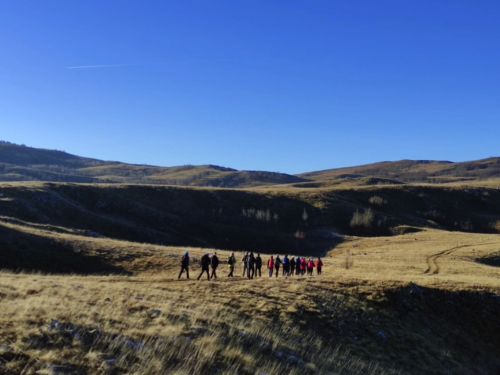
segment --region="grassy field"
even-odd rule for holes
[[[129,275],[93,275],[0,272],[0,372],[8,374],[81,374],[315,374],[497,374],[500,368],[499,279],[500,238],[495,235],[426,230],[398,236],[373,238],[345,237],[342,243],[326,255],[323,275],[248,279],[241,277],[241,261],[237,266],[234,279],[227,278],[227,265],[220,266],[217,280],[195,280],[199,272],[198,261],[202,254],[213,249],[157,246],[99,238],[79,238],[88,242],[83,250]],[[177,279],[180,255],[189,250],[192,258],[191,280]],[[220,259],[226,259],[230,252],[218,251]],[[59,233],[68,241],[78,241],[64,233]]]
[[[500,193],[491,179],[489,187],[478,180],[466,186],[459,182],[445,186],[397,184],[384,179],[360,178],[318,183],[305,183],[241,190],[112,184],[0,183],[0,374],[341,374],[500,374]],[[195,280],[200,271],[199,262],[203,253],[217,251],[223,262],[233,250],[239,260],[244,249],[262,253],[265,265],[270,253],[323,257],[324,275],[281,277],[248,279],[241,276],[242,264],[238,262],[234,278],[227,278],[227,264],[222,263],[217,280]],[[180,259],[185,250],[192,255],[191,279],[178,279]]]
[[[0,181],[0,216],[0,374],[228,374],[255,375],[310,374],[467,374],[500,374],[500,158],[493,158],[461,163],[405,160],[291,175],[261,171],[240,171],[212,165],[167,167],[134,165],[83,158],[60,151],[36,149],[0,141]],[[269,278],[265,269],[262,277],[249,280],[241,275],[243,265],[239,261],[233,278],[228,278],[225,260],[233,250],[240,260],[244,251],[261,252],[265,264],[271,252],[324,258],[323,275]],[[202,254],[217,251],[222,262],[217,279],[196,281]],[[180,258],[186,250],[192,255],[191,279],[178,279]]]

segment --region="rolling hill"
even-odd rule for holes
[[[43,150],[2,143],[0,149],[0,311],[0,373],[97,374],[155,373],[202,374],[372,374],[499,374],[499,276],[500,190],[480,179],[496,180],[496,158],[466,163],[403,161],[317,172],[294,176],[236,170],[214,166],[153,167],[82,158],[59,151]],[[323,256],[323,275],[266,277],[249,280],[241,275],[241,251],[259,252],[265,261],[270,254],[293,254],[308,257]],[[196,281],[201,255],[217,251],[222,262],[216,281]],[[178,279],[179,261],[186,250],[191,255],[191,280]],[[227,277],[226,259],[233,250],[238,260],[234,279]]]
[[[308,188],[329,187],[346,182],[358,185],[395,184],[408,183],[441,183],[483,181],[500,179],[500,158],[496,157],[481,160],[455,163],[447,161],[405,160],[390,162],[382,162],[359,166],[308,172],[296,175],[264,171],[240,171],[230,168],[212,165],[190,165],[169,167],[129,164],[113,161],[105,161],[77,156],[62,151],[41,149],[0,141],[0,181],[42,181],[88,183],[116,183],[219,187],[232,188],[244,188],[275,185],[289,185]]]
[[[95,237],[168,246],[184,246],[252,251],[264,253],[297,253],[320,256],[335,247],[344,236],[391,236],[429,228],[476,233],[500,233],[500,189],[400,185],[379,185],[340,189],[261,188],[256,190],[113,184],[77,184],[69,183],[13,182],[0,184],[0,254],[5,268],[18,269],[68,270],[66,257],[80,256],[87,238]],[[79,266],[87,272],[99,271],[103,267],[95,267],[82,259]],[[25,256],[18,256],[21,248]]]
[[[498,179],[500,176],[500,158],[495,157],[480,160],[455,163],[448,161],[414,160],[404,160],[392,162],[382,162],[359,166],[303,173],[296,176],[309,180],[320,181],[328,181],[342,179],[353,179],[365,177],[376,177],[408,183],[442,183],[464,181],[471,181],[493,179]]]
[[[62,151],[40,149],[0,141],[0,181],[41,181],[91,183],[115,183],[148,184],[191,186],[246,187],[302,182],[304,179],[286,174],[261,171],[243,171],[211,165],[194,166],[190,165],[171,167],[161,167],[145,165],[135,165],[111,161],[105,161],[72,155]]]

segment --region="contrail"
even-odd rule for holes
[[[80,69],[99,68],[120,67],[135,66],[148,65],[152,65],[150,64],[114,64],[112,65],[94,65],[78,66],[74,66],[66,67],[66,69]]]
[[[203,60],[181,61],[174,61],[158,63],[146,63],[124,64],[117,64],[97,65],[93,65],[71,66],[65,68],[67,69],[84,69],[103,68],[122,67],[141,66],[160,65],[185,63],[189,64],[208,63],[218,62],[241,61],[249,61],[244,59],[213,59],[211,60]]]

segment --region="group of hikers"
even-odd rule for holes
[[[277,254],[276,257],[270,256],[267,265],[269,277],[275,276],[278,277],[280,273],[280,269],[282,269],[282,276],[304,275],[307,274],[312,276],[315,267],[318,275],[321,275],[323,263],[319,256],[315,262],[312,258],[307,259],[299,256],[290,258],[286,254],[282,259]],[[243,272],[242,276],[252,280],[255,277],[262,277],[262,259],[258,253],[256,257],[253,252],[246,252],[241,260],[243,263]],[[216,251],[211,258],[208,252],[201,259],[201,272],[197,279],[198,281],[206,271],[208,281],[212,278],[217,278],[216,272],[220,263]],[[190,261],[189,252],[186,251],[181,260],[181,270],[178,277],[179,279],[185,270],[189,280],[189,265]],[[229,272],[228,277],[234,277],[233,273],[237,262],[234,252],[228,258],[226,262],[229,268]]]

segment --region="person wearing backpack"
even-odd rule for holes
[[[253,279],[253,278],[255,274],[255,258],[253,252],[251,252],[247,259],[248,277],[248,279]]]
[[[211,278],[217,278],[216,274],[216,270],[219,264],[219,260],[218,259],[217,254],[215,251],[214,254],[211,259],[211,265],[212,271]]]
[[[189,278],[189,253],[187,250],[183,256],[182,255],[181,262],[181,268],[178,278],[179,280],[182,274],[184,270],[185,272],[186,270],[187,278],[188,280]]]
[[[247,250],[244,255],[242,259],[243,265],[243,273],[242,275],[244,278],[247,273],[247,266],[249,253]]]
[[[295,257],[292,257],[290,260],[290,276],[293,276],[294,274],[295,268],[296,266]]]
[[[319,275],[321,275],[322,271],[323,262],[322,262],[320,257],[319,256],[316,262],[316,267],[318,276]]]
[[[288,276],[289,272],[289,269],[290,265],[288,255],[285,255],[282,261],[283,265],[283,276]]]
[[[233,274],[236,262],[236,259],[233,252],[229,258],[228,256],[228,261],[227,261],[230,272],[228,275],[228,277],[233,277]]]
[[[310,258],[307,263],[307,272],[309,276],[312,276],[313,274],[313,268],[315,267],[314,262],[312,258]]]
[[[307,263],[304,257],[301,258],[300,269],[301,275],[304,275],[306,271]]]
[[[280,259],[278,254],[277,253],[274,263],[276,271],[276,277],[278,277],[279,273],[279,271],[281,263],[281,259]]]
[[[255,257],[255,277],[257,277],[257,273],[259,277],[263,277],[261,276],[262,260],[260,256],[260,252],[259,254],[258,252],[257,257]]]
[[[202,270],[200,274],[197,279],[199,281],[204,272],[208,273],[207,274],[207,280],[211,281],[210,280],[210,277],[209,268],[211,261],[209,255],[209,253],[206,253],[201,259],[201,268]]]
[[[269,260],[268,259],[267,267],[269,270],[269,277],[273,277],[272,276],[274,268],[274,260],[272,254]]]

